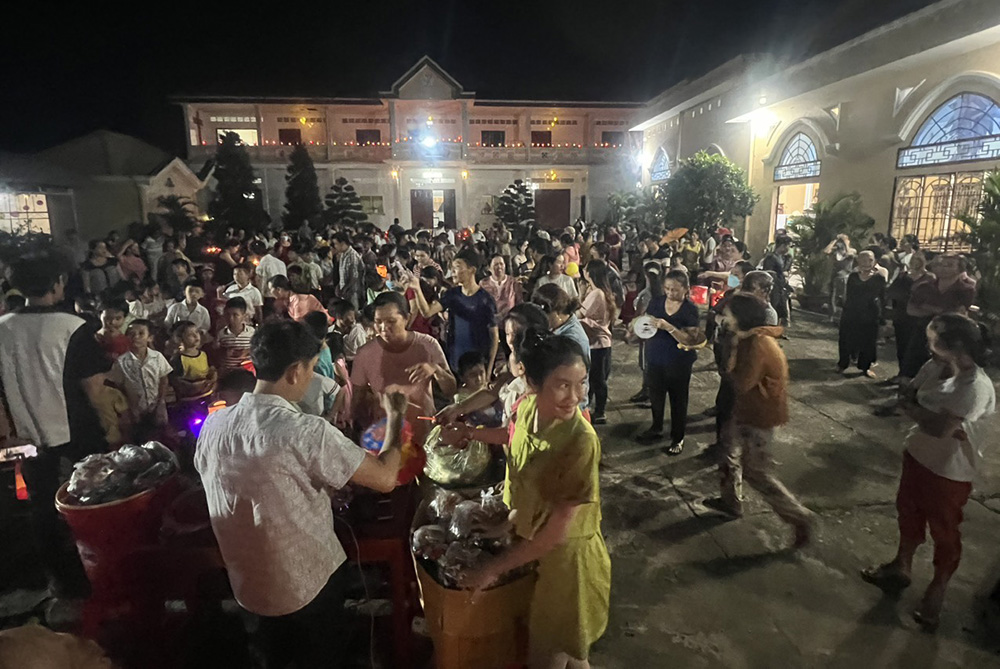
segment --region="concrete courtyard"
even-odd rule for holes
[[[745,518],[730,521],[700,505],[718,492],[715,464],[702,451],[714,439],[714,420],[701,413],[713,404],[718,381],[710,353],[703,350],[692,381],[691,417],[684,455],[669,458],[659,446],[639,446],[631,437],[648,427],[649,410],[623,402],[640,387],[635,347],[616,342],[608,426],[597,428],[603,440],[602,485],[604,528],[614,567],[610,626],[593,651],[593,666],[605,669],[827,667],[899,667],[904,668],[1000,667],[1000,615],[986,604],[986,596],[1000,575],[1000,417],[989,418],[987,468],[966,509],[964,560],[952,582],[941,626],[935,636],[921,632],[909,616],[931,575],[930,546],[918,552],[914,585],[897,601],[883,598],[880,591],[860,580],[859,569],[892,557],[896,540],[894,498],[907,419],[874,417],[870,410],[890,397],[889,390],[866,378],[843,378],[834,372],[835,328],[816,316],[796,313],[790,340],[782,342],[791,367],[791,423],[779,432],[775,451],[781,480],[819,516],[818,532],[813,545],[797,554],[787,550],[792,534],[748,486]],[[0,627],[20,624],[41,615],[42,583],[23,535],[23,523],[0,523],[0,554],[6,567],[0,595]],[[240,634],[221,639],[223,629],[217,621],[204,630],[219,660],[205,660],[197,666],[246,666],[226,649],[239,649]],[[367,617],[361,617],[353,667],[368,667]],[[883,379],[896,373],[892,348],[886,345],[877,371]],[[385,666],[385,648],[377,648],[375,666]]]
[[[817,316],[795,313],[790,340],[782,342],[791,369],[790,424],[779,431],[775,451],[780,479],[820,518],[814,544],[796,555],[788,550],[791,532],[746,485],[745,518],[730,521],[700,505],[703,499],[719,494],[715,463],[701,453],[714,439],[714,420],[699,413],[713,404],[718,380],[710,352],[703,350],[693,377],[688,435],[684,455],[669,458],[659,446],[639,446],[631,437],[649,426],[649,411],[623,402],[640,387],[634,346],[615,345],[608,426],[598,428],[603,443],[602,486],[604,529],[613,564],[611,622],[593,655],[593,666],[611,669],[646,667],[1000,667],[1000,622],[984,601],[1000,575],[1000,417],[989,418],[987,468],[965,510],[963,561],[951,584],[940,628],[934,636],[921,632],[910,616],[932,574],[930,544],[918,553],[913,585],[896,602],[859,578],[858,570],[893,557],[897,538],[894,500],[908,419],[874,417],[872,409],[892,395],[876,381],[836,374],[836,329]],[[893,348],[888,344],[880,349],[879,377],[888,378],[896,373]]]

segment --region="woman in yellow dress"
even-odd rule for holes
[[[529,637],[532,668],[581,669],[589,667],[589,647],[604,633],[608,619],[610,587],[610,560],[600,528],[601,516],[598,468],[601,446],[593,427],[584,419],[578,407],[584,396],[588,372],[580,346],[568,337],[528,330],[519,349],[528,384],[534,392],[518,405],[514,434],[510,443],[504,500],[514,512],[515,531],[522,540],[468,577],[465,586],[475,590],[485,589],[508,570],[538,561],[538,578],[531,606]]]

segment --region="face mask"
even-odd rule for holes
[[[387,280],[386,282],[386,286],[388,290],[395,290],[395,283],[391,280]]]
[[[729,274],[727,281],[728,287],[732,288],[736,288],[740,285],[740,281],[738,277],[733,274]]]

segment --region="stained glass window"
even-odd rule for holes
[[[899,150],[897,162],[899,168],[996,159],[1000,157],[1000,108],[991,98],[975,93],[963,93],[948,100],[934,111],[921,126],[910,147]]]
[[[657,152],[650,170],[650,176],[652,183],[667,181],[671,175],[671,171],[669,157],[664,149],[660,148]]]
[[[774,176],[774,181],[819,177],[821,169],[821,162],[818,158],[816,147],[812,140],[805,134],[800,132],[793,136],[786,145],[778,165],[775,169]]]

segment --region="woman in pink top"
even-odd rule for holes
[[[493,297],[496,303],[498,321],[506,317],[511,308],[522,301],[522,289],[520,283],[513,277],[507,274],[505,258],[501,255],[496,253],[491,259],[489,267],[490,275],[480,282],[480,286]]]
[[[351,383],[354,389],[352,415],[357,428],[365,429],[381,416],[382,410],[376,398],[387,392],[400,391],[408,397],[406,417],[413,429],[416,439],[421,443],[431,426],[430,421],[418,420],[418,416],[433,416],[435,412],[431,380],[439,386],[442,395],[451,396],[456,392],[457,385],[438,341],[429,335],[408,331],[406,327],[409,311],[406,299],[399,293],[389,291],[381,294],[374,301],[374,319],[376,336],[358,350],[351,371]]]
[[[277,312],[286,311],[289,317],[293,320],[301,322],[307,314],[313,311],[319,311],[330,317],[327,311],[315,296],[308,294],[302,294],[294,292],[287,276],[278,275],[273,277],[269,281],[270,294],[276,301],[275,307]]]
[[[136,241],[129,239],[124,245],[118,255],[119,269],[126,280],[134,280],[142,281],[145,277],[148,269],[145,263],[139,255],[140,251],[140,247]]]
[[[617,313],[617,306],[611,286],[608,265],[600,260],[591,260],[584,269],[584,275],[587,285],[587,290],[578,314],[581,323],[589,339],[591,355],[590,386],[595,398],[595,410],[591,419],[592,424],[602,424],[606,423],[605,410],[608,393],[608,380],[611,369],[612,334],[611,329]]]

